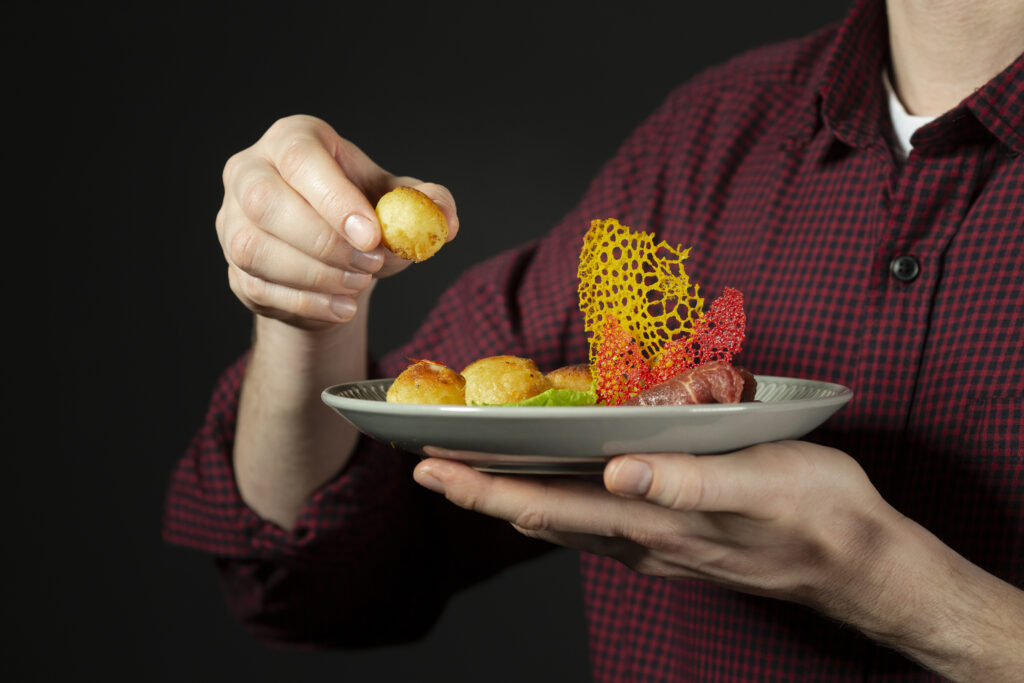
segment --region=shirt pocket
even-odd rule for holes
[[[960,476],[964,478],[957,485],[946,514],[959,518],[963,554],[989,571],[1018,586],[1024,586],[1024,392],[1015,391],[974,396],[968,405],[964,444],[961,453],[965,455]]]
[[[968,418],[967,433],[971,442],[970,450],[980,455],[983,464],[987,463],[996,466],[993,473],[998,481],[1007,477],[1007,483],[1021,484],[1021,468],[1024,463],[1024,392],[1010,392],[971,397]],[[1016,473],[1016,478],[1009,476]]]

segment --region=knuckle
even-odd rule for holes
[[[264,293],[266,289],[266,283],[250,276],[229,265],[228,271],[229,287],[238,300],[242,302],[248,309],[257,314],[266,314],[274,309],[266,304]]]
[[[543,509],[533,506],[528,505],[520,510],[516,515],[514,521],[515,525],[527,531],[540,531],[549,529],[549,517]]]
[[[275,184],[272,179],[266,176],[251,176],[245,180],[241,189],[240,201],[244,214],[256,223],[261,223],[271,211],[276,201]]]
[[[214,220],[214,226],[217,234],[222,242],[225,231],[227,221],[226,210],[223,204],[218,210]]]
[[[285,309],[303,318],[310,318],[314,317],[314,307],[312,299],[306,292],[299,290],[290,290],[286,298],[285,305]]]
[[[672,456],[672,460],[661,467],[654,467],[654,475],[645,498],[666,508],[682,511],[689,511],[699,507],[710,499],[707,497],[714,494],[713,488],[706,475],[697,468],[691,468],[689,461],[696,457],[677,454]]]
[[[454,503],[465,509],[472,511],[480,511],[484,497],[480,491],[472,490],[463,492],[456,497],[450,494],[446,493],[450,500]]]
[[[318,144],[316,140],[304,132],[297,132],[292,134],[282,146],[281,151],[276,160],[277,167],[282,176],[287,179],[292,178],[299,174],[309,161],[314,148]]]
[[[345,242],[338,232],[332,229],[327,230],[319,230],[314,237],[311,247],[313,256],[319,260],[325,262],[330,260],[337,250]]]
[[[225,188],[229,187],[237,176],[242,168],[246,165],[246,161],[250,154],[250,150],[246,149],[235,153],[228,158],[225,163],[221,173],[222,182]]]
[[[287,135],[296,131],[311,128],[315,128],[325,124],[322,120],[314,116],[303,114],[293,114],[277,119],[273,123],[268,129],[267,136],[271,137]]]
[[[706,482],[702,476],[678,482],[674,488],[666,497],[669,507],[676,510],[687,511],[700,508],[705,501],[708,493]]]
[[[261,143],[273,141],[290,134],[300,125],[301,117],[297,115],[290,115],[275,120],[268,128],[261,139]]]
[[[306,280],[310,289],[319,292],[325,292],[337,289],[337,278],[331,269],[326,268],[319,264],[314,264],[309,268]]]
[[[349,212],[344,199],[340,193],[334,189],[326,189],[323,193],[318,202],[317,210],[320,215],[327,219],[330,224],[335,225],[340,225],[343,216]]]
[[[241,283],[241,277],[237,269],[229,263],[227,270],[229,288],[234,293],[237,298],[242,299],[244,298]]]
[[[263,248],[259,232],[253,229],[242,229],[235,232],[229,239],[225,249],[228,259],[242,270],[246,272],[253,272],[258,266],[262,256]]]
[[[230,180],[233,175],[234,171],[238,164],[238,158],[240,153],[236,153],[227,159],[223,167],[221,175],[222,183],[226,187],[230,184]]]
[[[256,277],[248,276],[244,276],[240,278],[240,284],[241,297],[255,305],[260,306],[267,304],[267,295],[268,289],[266,281]]]

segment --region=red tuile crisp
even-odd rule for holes
[[[599,403],[610,406],[619,405],[651,384],[650,377],[650,369],[640,350],[639,346],[626,329],[620,325],[616,318],[608,315],[604,321],[601,341],[594,364],[595,387]]]
[[[707,314],[698,319],[691,334],[687,337],[667,343],[652,368],[650,381],[655,384],[665,381],[684,370],[714,361],[731,362],[732,358],[740,352],[745,336],[745,317],[742,292],[726,286],[722,295],[713,301]]]

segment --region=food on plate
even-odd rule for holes
[[[756,381],[750,373],[743,369],[737,368],[724,361],[714,361],[682,371],[669,379],[653,386],[642,390],[625,401],[621,405],[634,406],[684,405],[715,403],[736,403],[745,400],[752,400],[756,387]]]
[[[381,224],[383,245],[393,253],[402,258],[413,261],[423,261],[434,255],[446,242],[448,235],[448,224],[443,212],[427,195],[411,187],[400,186],[383,195],[377,203],[376,212]]]
[[[443,364],[428,360],[417,360],[407,367],[394,381],[386,393],[386,402],[413,404],[446,404],[465,405],[465,380],[461,374]]]
[[[578,269],[579,305],[589,337],[589,363],[566,366],[544,374],[531,359],[506,354],[476,360],[458,373],[437,362],[418,361],[401,374],[389,391],[387,401],[425,403],[459,403],[494,406],[685,405],[700,403],[729,403],[754,400],[756,382],[750,373],[731,364],[744,342],[746,320],[741,292],[727,286],[706,311],[697,284],[690,281],[683,264],[690,250],[655,241],[651,233],[635,232],[612,219],[592,222],[583,242]]]
[[[589,365],[584,363],[565,366],[549,372],[545,375],[554,389],[575,391],[584,393],[593,391],[593,380]]]
[[[552,388],[551,383],[532,360],[509,355],[499,355],[476,360],[462,370],[461,374],[465,379],[465,403],[469,405],[500,405],[516,403],[529,399]]]
[[[517,406],[572,406],[595,405],[596,398],[586,365],[561,369],[548,374],[562,379],[557,387],[528,359],[505,355],[480,359],[472,363],[460,373],[441,363],[428,360],[415,360],[396,378],[386,393],[385,401],[393,403],[463,405]],[[586,384],[581,384],[585,374]]]
[[[589,365],[584,363],[565,366],[548,372],[545,376],[551,384],[551,388],[532,397],[515,403],[503,404],[507,406],[528,407],[542,407],[591,406],[596,404],[597,398]]]

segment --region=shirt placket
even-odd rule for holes
[[[914,408],[915,389],[926,346],[933,301],[941,279],[943,254],[962,223],[981,179],[981,151],[979,145],[968,145],[958,150],[948,146],[943,149],[915,150],[901,167],[894,166],[886,190],[887,208],[884,228],[874,255],[871,284],[872,322],[866,335],[858,385],[862,394],[871,400],[872,433],[894,448],[898,445]]]

